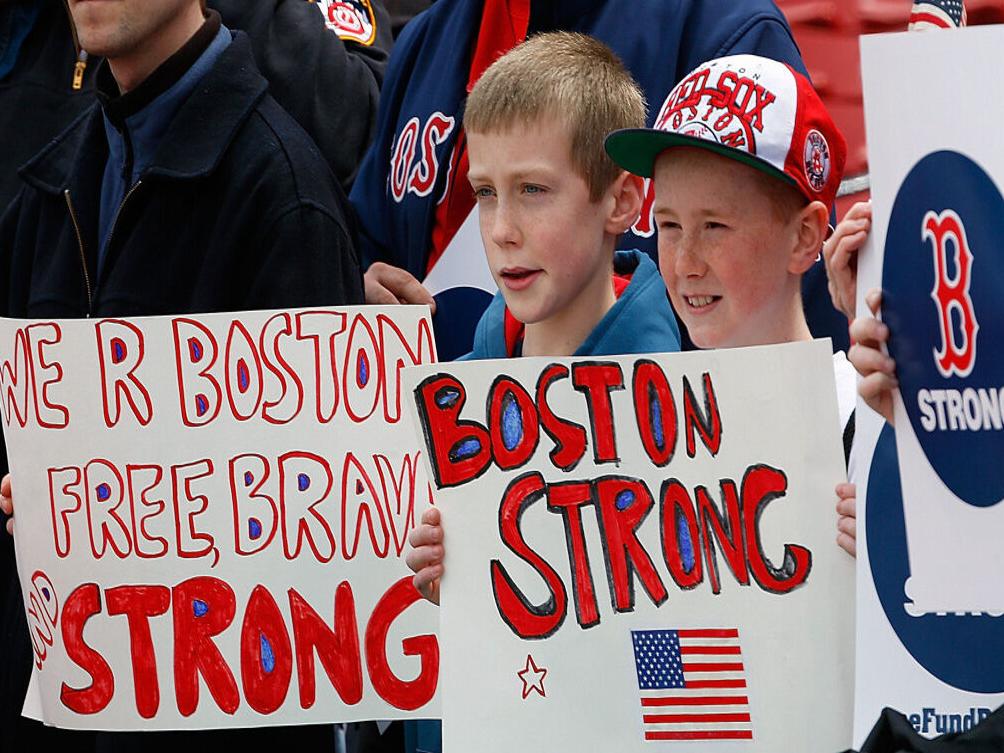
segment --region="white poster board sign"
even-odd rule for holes
[[[435,352],[427,309],[357,307],[120,320],[0,321],[0,388],[5,436],[15,490],[15,546],[35,657],[35,685],[45,723],[71,728],[147,730],[247,726],[438,716],[436,611],[415,592],[402,559],[408,533],[430,501],[430,487],[399,391],[403,366],[435,362]]]
[[[976,27],[952,32],[864,37],[862,61],[874,215],[871,240],[860,259],[857,310],[865,313],[864,293],[875,286],[884,289],[883,318],[890,328],[890,354],[896,357],[899,383],[894,430],[860,404],[854,461],[858,486],[858,646],[855,739],[860,743],[885,705],[903,712],[921,735],[932,736],[969,729],[1004,701],[1004,582],[999,548],[1004,537],[1004,434],[1002,430],[1004,313],[1000,294],[1004,271],[1004,133],[993,125],[1004,115],[1004,84],[998,74],[1004,27]]]
[[[794,751],[832,753],[850,744],[853,639],[853,563],[835,545],[834,487],[845,475],[829,342],[819,341],[797,345],[582,361],[532,358],[448,364],[406,372],[444,520],[446,554],[441,596],[442,683],[444,751],[552,753],[592,750]]]

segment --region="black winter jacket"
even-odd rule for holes
[[[270,93],[307,131],[317,144],[344,189],[348,191],[375,132],[379,93],[393,40],[391,24],[380,0],[357,4],[372,10],[373,39],[367,44],[342,39],[327,26],[317,3],[300,0],[209,0],[209,7],[218,10],[227,28],[245,30],[251,39],[254,56],[259,68],[270,84]]]
[[[101,110],[95,105],[19,172],[27,185],[0,222],[0,291],[5,315],[18,317],[130,316],[362,302],[362,282],[358,262],[350,241],[344,213],[345,199],[320,153],[299,126],[266,93],[267,84],[255,67],[246,35],[238,34],[172,121],[153,162],[123,200],[112,232],[101,276],[96,275],[98,206],[107,149]]]

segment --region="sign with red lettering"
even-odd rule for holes
[[[441,591],[442,686],[444,750],[554,752],[689,748],[698,740],[702,751],[835,751],[850,744],[853,643],[853,564],[835,545],[834,487],[845,475],[829,342],[759,348],[592,359],[527,359],[451,364],[409,369],[406,378],[443,517],[446,556]]]
[[[400,393],[403,367],[436,361],[428,309],[359,307],[119,320],[30,321],[0,320],[0,404],[15,493],[16,551],[35,657],[35,679],[45,723],[71,728],[140,729],[207,728],[438,716],[436,610],[415,591],[402,557],[409,532],[431,500],[431,486]]]
[[[928,737],[966,732],[1004,703],[1004,580],[1000,576],[1000,543],[1004,533],[1004,369],[1004,308],[1000,299],[1004,273],[1004,149],[978,129],[959,128],[960,123],[990,122],[1004,110],[1000,97],[987,97],[986,61],[1000,54],[1004,29],[986,26],[922,34],[876,35],[861,40],[873,201],[872,234],[860,258],[857,313],[867,315],[864,294],[874,287],[884,291],[880,316],[889,328],[888,352],[896,360],[895,426],[860,405],[856,445],[859,587],[859,637],[855,726],[857,740],[863,740],[885,706],[900,710],[918,733]],[[898,104],[894,118],[886,106],[893,96]],[[904,138],[903,123],[911,123],[910,136]]]

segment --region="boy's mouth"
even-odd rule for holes
[[[520,290],[529,286],[536,278],[541,273],[541,269],[530,269],[518,267],[506,268],[500,271],[500,276],[506,287],[512,290]]]
[[[689,308],[700,310],[707,308],[719,300],[722,296],[700,295],[695,296],[683,296]]]

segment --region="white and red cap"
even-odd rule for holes
[[[653,128],[616,130],[607,137],[605,147],[612,160],[631,173],[651,178],[657,156],[668,147],[685,146],[704,148],[754,167],[795,186],[809,201],[821,200],[829,209],[833,204],[844,170],[847,149],[845,141],[808,79],[784,63],[754,55],[733,55],[706,62],[689,74],[672,90],[660,109]]]

